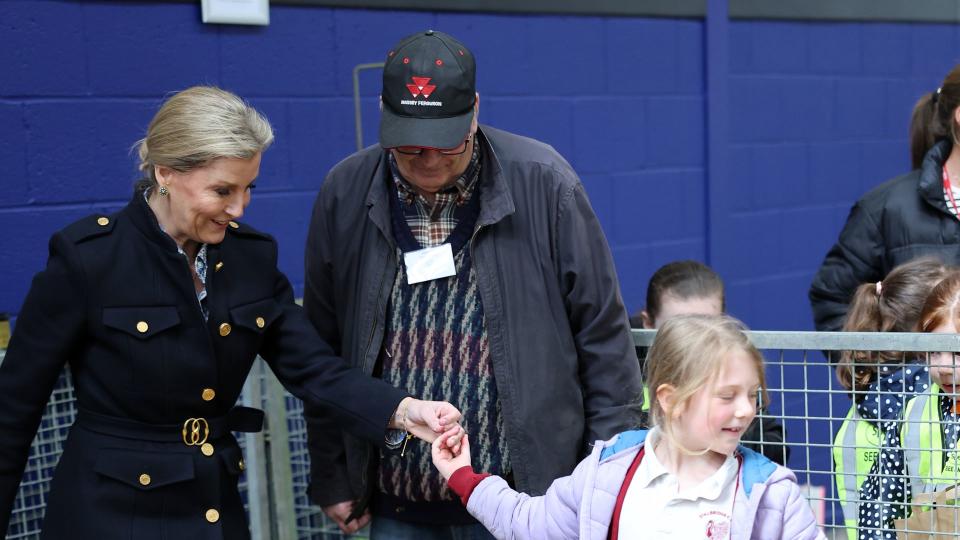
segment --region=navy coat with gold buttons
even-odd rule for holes
[[[207,298],[208,320],[203,319],[186,259],[160,227],[139,192],[123,210],[113,216],[90,216],[53,235],[47,267],[34,278],[0,370],[0,531],[5,531],[29,450],[45,405],[64,365],[71,367],[77,396],[78,420],[72,427],[52,483],[43,530],[44,539],[230,539],[250,537],[237,486],[243,458],[230,430],[256,430],[260,417],[250,411],[233,409],[254,358],[260,354],[287,388],[301,399],[322,406],[349,431],[375,442],[382,441],[389,417],[406,394],[349,368],[322,341],[294,301],[290,283],[277,268],[277,245],[270,236],[233,223],[221,244],[208,246]]]

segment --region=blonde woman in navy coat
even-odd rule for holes
[[[0,531],[5,531],[32,440],[50,394],[65,364],[71,366],[79,411],[53,479],[43,530],[45,539],[241,539],[250,537],[237,486],[244,459],[231,431],[260,431],[262,411],[234,406],[255,356],[261,355],[293,395],[327,410],[346,430],[372,441],[383,441],[388,427],[406,428],[429,441],[446,425],[459,432],[459,412],[447,403],[415,400],[397,389],[348,368],[320,338],[294,301],[291,285],[277,267],[277,245],[273,238],[238,222],[250,200],[262,153],[274,139],[270,125],[260,114],[234,95],[212,87],[195,87],[171,96],[153,119],[138,149],[144,175],[130,203],[115,215],[95,215],[76,222],[51,237],[48,266],[33,279],[0,373]]]

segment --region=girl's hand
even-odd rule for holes
[[[449,480],[450,476],[457,470],[465,466],[471,466],[470,450],[468,439],[461,427],[457,443],[452,443],[448,440],[457,434],[453,429],[443,434],[433,442],[431,455],[434,464],[445,480]],[[459,453],[454,452],[454,447],[459,447]]]
[[[463,433],[462,429],[458,423],[461,417],[459,410],[449,403],[438,401],[425,401],[407,397],[402,401],[397,411],[404,411],[399,420],[401,429],[405,429],[415,436],[431,444],[442,433],[448,433],[448,445],[457,446]]]

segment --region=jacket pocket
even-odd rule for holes
[[[142,307],[103,307],[103,325],[124,332],[136,338],[144,340],[180,324],[179,315],[175,306],[146,306]]]
[[[273,297],[230,308],[230,313],[231,319],[235,325],[251,330],[261,335],[280,315],[282,311],[280,306]]]
[[[238,476],[244,471],[246,466],[243,460],[242,451],[236,443],[232,443],[225,446],[217,452],[225,468],[231,475]]]
[[[96,473],[142,491],[148,491],[194,479],[195,475],[193,455],[183,453],[166,453],[139,451],[126,449],[108,448],[99,451],[94,468]]]

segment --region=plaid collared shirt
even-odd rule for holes
[[[475,192],[481,166],[480,159],[479,140],[475,138],[471,159],[464,173],[455,180],[453,184],[437,192],[432,204],[422,195],[418,193],[400,173],[392,153],[387,151],[388,160],[392,176],[397,189],[399,201],[408,225],[419,244],[424,248],[437,246],[445,242],[458,223],[455,213],[456,208],[468,202]]]

